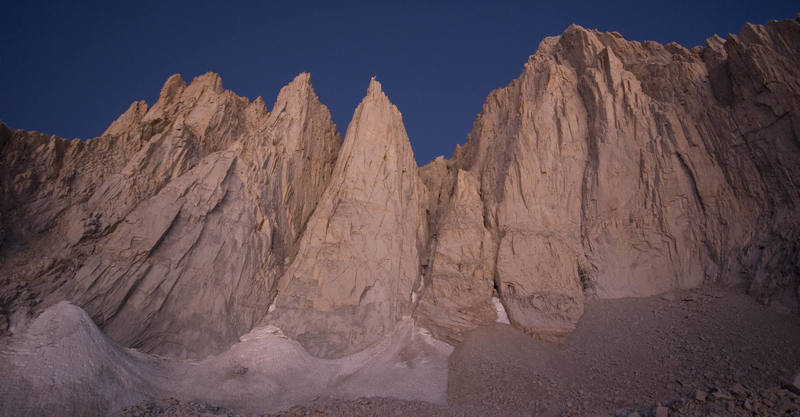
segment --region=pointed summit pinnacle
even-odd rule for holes
[[[378,95],[382,93],[382,88],[381,83],[376,80],[376,77],[371,77],[371,78],[367,93],[367,96],[371,96]]]
[[[310,79],[310,73],[304,72],[299,74],[288,84],[280,90],[272,111],[282,111],[288,108],[298,110],[309,102],[309,100],[318,102],[318,99],[312,87]]]
[[[174,97],[180,94],[187,85],[183,79],[180,74],[174,74],[170,76],[164,84],[160,92],[159,100],[169,100]]]
[[[285,86],[282,90],[300,91],[304,91],[311,87],[311,83],[310,79],[311,77],[310,73],[302,72],[297,75],[290,83]]]
[[[217,93],[221,93],[224,89],[223,87],[222,80],[219,74],[212,72],[207,72],[203,74],[194,77],[189,87],[190,87],[196,90],[202,91],[206,89],[209,89]]]
[[[394,328],[403,315],[409,315],[412,309],[410,295],[419,275],[419,259],[417,233],[423,220],[420,202],[422,188],[410,143],[399,111],[382,91],[381,84],[372,76],[365,97],[355,110],[334,167],[330,182],[307,225],[294,260],[281,279],[276,300],[269,321],[282,329],[289,336],[314,335],[300,343],[313,355],[330,359],[357,352],[376,343]],[[398,260],[387,264],[386,259]]]
[[[290,84],[294,84],[309,85],[311,76],[309,72],[303,72],[298,74]]]
[[[401,123],[402,116],[396,106],[392,103],[387,95],[383,92],[381,83],[374,76],[371,77],[368,89],[362,101],[357,108],[352,121],[351,119],[351,124],[361,117],[361,110],[369,108],[383,108],[391,114],[389,117],[397,116]]]

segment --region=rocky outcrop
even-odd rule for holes
[[[340,141],[327,109],[318,101],[304,73],[281,91],[271,114],[260,98],[251,103],[224,89],[217,74],[205,74],[187,86],[178,75],[169,78],[153,108],[144,112],[145,103],[135,103],[98,139],[70,142],[17,131],[4,144],[5,167],[18,172],[3,172],[4,191],[11,203],[3,217],[21,220],[18,228],[9,228],[3,244],[4,268],[42,297],[44,305],[66,298],[84,307],[109,335],[123,344],[156,353],[183,356],[201,356],[220,351],[248,330],[266,314],[282,269],[294,253],[296,242],[330,177]],[[29,165],[30,161],[42,161],[42,167]],[[28,259],[42,260],[32,266]],[[11,303],[27,302],[16,297]]]
[[[418,170],[400,115],[374,79],[355,113],[342,145],[328,112],[313,93],[307,74],[302,74],[282,90],[271,113],[260,98],[251,102],[223,89],[218,75],[205,74],[188,85],[177,75],[168,79],[152,109],[137,101],[97,139],[71,141],[0,126],[0,268],[5,274],[0,286],[1,323],[12,332],[24,326],[25,314],[66,299],[83,306],[111,337],[122,344],[165,355],[200,357],[222,350],[258,323],[277,325],[317,357],[337,357],[359,351],[387,336],[402,318],[410,315],[439,338],[455,344],[473,327],[496,320],[504,309],[511,324],[543,338],[559,339],[574,329],[587,297],[640,297],[714,281],[744,286],[764,301],[784,290],[798,291],[800,240],[800,20],[745,26],[740,34],[707,39],[706,45],[688,50],[679,45],[627,41],[619,35],[570,26],[562,35],[543,40],[517,80],[490,94],[464,146],[459,146],[450,160],[439,158]]]
[[[426,288],[416,312],[421,324],[431,329],[434,335],[452,343],[460,341],[465,333],[480,324],[490,323],[497,318],[491,300],[494,290],[494,262],[497,251],[489,231],[484,227],[483,214],[483,205],[480,198],[478,183],[474,176],[467,171],[461,170],[457,172],[447,210],[437,224],[436,231],[431,237],[431,271],[427,277]]]
[[[571,25],[562,36],[544,39],[518,79],[490,95],[465,146],[457,149],[446,175],[459,176],[464,169],[479,179],[485,226],[498,250],[494,263],[494,281],[513,324],[539,335],[556,335],[568,333],[581,315],[584,293],[601,297],[645,296],[714,281],[748,284],[755,294],[766,298],[778,288],[798,285],[798,170],[800,166],[800,75],[799,70],[800,21],[791,20],[759,26],[746,24],[741,34],[708,39],[706,46],[688,50],[678,45],[626,41],[615,33],[602,33]],[[443,311],[418,310],[425,319],[454,329],[448,322],[463,311],[456,305]],[[467,253],[460,262],[480,264],[491,271],[492,263],[480,255]],[[472,292],[456,289],[448,293],[452,300],[467,299]],[[462,212],[457,199],[450,199],[443,211]],[[485,319],[472,319],[472,327]]]
[[[420,253],[425,237],[425,223],[421,205],[423,188],[400,113],[382,91],[381,84],[373,78],[364,99],[356,109],[334,169],[333,178],[305,229],[296,258],[281,279],[272,313],[266,318],[304,345],[311,353],[324,357],[337,357],[360,350],[376,342],[389,332],[400,319],[411,314],[412,292],[420,286]]]

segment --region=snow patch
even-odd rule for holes
[[[510,324],[507,313],[502,303],[498,297],[492,297],[492,302],[495,308],[497,315],[496,322],[506,324]]]
[[[320,359],[309,354],[297,341],[290,339],[275,325],[261,326],[240,337],[240,341],[224,352],[198,361],[168,360],[121,347],[103,333],[83,310],[63,301],[46,310],[23,332],[12,337],[9,347],[0,351],[0,388],[4,404],[0,411],[0,416],[23,415],[73,415],[98,416],[112,414],[124,407],[144,400],[171,397],[200,400],[249,413],[275,412],[322,397],[350,399],[380,396],[447,404],[448,359],[454,347],[435,339],[426,330],[415,326],[411,317],[405,317],[385,339],[362,351],[339,359]],[[29,392],[49,392],[46,402],[41,396],[31,396]]]

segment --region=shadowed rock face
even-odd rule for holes
[[[328,183],[341,141],[327,109],[317,100],[306,73],[281,90],[271,114],[260,98],[251,103],[223,89],[217,74],[200,75],[188,87],[177,74],[166,81],[158,101],[148,112],[143,102],[135,103],[100,137],[82,143],[19,131],[4,135],[3,210],[4,237],[2,268],[46,305],[65,298],[84,307],[112,338],[124,344],[150,352],[181,356],[204,356],[227,347],[265,315],[286,260],[293,257],[300,233]],[[22,308],[28,300],[16,298],[14,308]]]
[[[800,68],[800,20],[789,20],[743,27],[741,34],[707,39],[706,45],[688,50],[677,44],[628,42],[618,35],[571,26],[561,36],[544,39],[518,79],[490,94],[463,148],[418,169],[399,112],[373,79],[342,144],[327,110],[315,96],[306,73],[282,89],[271,113],[260,98],[251,102],[223,89],[218,75],[206,73],[187,85],[177,74],[166,81],[157,104],[135,103],[97,139],[71,141],[0,126],[0,270],[1,324],[14,332],[26,316],[64,299],[82,306],[111,337],[124,345],[166,355],[200,358],[222,350],[258,323],[276,324],[316,356],[336,357],[359,351],[386,336],[404,316],[410,315],[444,341],[459,342],[467,330],[497,319],[491,296],[498,295],[513,325],[549,339],[568,334],[582,315],[584,298],[644,296],[712,281],[744,285],[764,300],[786,289],[796,292],[800,267]]]

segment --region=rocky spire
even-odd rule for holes
[[[36,150],[24,143],[33,139],[22,132],[12,139],[14,148],[39,152],[33,159],[44,159],[44,150],[62,165],[52,164],[57,182],[36,181],[39,188],[5,194],[25,212],[52,225],[48,230],[33,237],[27,251],[17,256],[46,257],[52,265],[76,260],[76,267],[50,269],[45,263],[35,275],[47,290],[44,305],[67,299],[84,307],[112,338],[128,346],[164,355],[186,357],[203,357],[226,348],[262,318],[274,295],[275,285],[301,231],[327,185],[341,140],[326,108],[318,102],[306,74],[285,89],[279,101],[287,104],[280,114],[268,114],[262,102],[251,103],[222,88],[220,76],[210,73],[198,76],[187,86],[178,74],[167,79],[158,102],[143,116],[147,105],[137,102],[108,129],[106,136],[66,148],[66,142],[48,138],[49,145]],[[36,204],[41,195],[54,195],[53,190],[71,190],[47,201],[53,206]],[[13,169],[30,169],[16,164]],[[138,145],[123,148],[125,142]]]
[[[708,281],[749,282],[753,292],[764,297],[790,285],[787,272],[800,270],[796,257],[800,198],[794,178],[800,175],[797,119],[798,63],[797,45],[787,39],[800,39],[800,20],[787,20],[763,25],[746,25],[738,36],[709,38],[705,46],[688,50],[676,44],[625,41],[620,35],[570,26],[561,36],[545,39],[526,65],[522,76],[489,96],[465,146],[458,149],[450,165],[465,168],[479,180],[484,224],[492,237],[486,245],[497,248],[497,256],[483,261],[478,250],[465,251],[462,243],[443,247],[449,228],[446,213],[438,226],[440,239],[435,254],[461,251],[457,265],[472,265],[468,271],[494,268],[494,283],[513,324],[539,336],[567,335],[582,314],[584,295],[595,297],[647,296],[678,288],[691,288]],[[449,285],[452,275],[431,284],[434,298],[424,300],[419,316],[446,337],[456,337],[464,322],[479,324],[484,317],[461,313],[477,280],[463,277],[464,286]],[[464,212],[462,198],[450,198],[440,212]],[[434,259],[432,280],[453,262],[441,255]],[[449,291],[435,291],[441,284]]]
[[[422,188],[412,150],[399,112],[382,91],[380,83],[373,78],[363,100],[354,113],[329,186],[308,223],[295,260],[281,280],[273,312],[268,317],[268,322],[277,324],[288,334],[296,338],[313,354],[325,357],[334,357],[357,351],[377,341],[390,330],[401,317],[411,313],[411,292],[419,277],[419,252],[424,222],[420,205]]]
[[[140,100],[142,101],[137,101],[131,104],[128,109],[103,132],[102,136],[115,135],[123,134],[132,129],[132,127],[139,123],[144,116],[148,112],[148,107],[146,101]]]
[[[498,294],[512,325],[537,335],[559,337],[570,333],[581,316],[585,297],[639,297],[716,281],[744,284],[762,300],[797,285],[800,232],[800,163],[798,98],[800,20],[745,26],[739,35],[710,38],[704,47],[626,41],[620,35],[571,26],[561,35],[543,40],[518,79],[489,95],[467,141],[449,161],[437,159],[419,175],[401,116],[373,77],[342,142],[326,107],[319,102],[307,74],[300,74],[280,92],[271,113],[259,99],[253,103],[224,89],[218,74],[203,74],[187,85],[179,75],[169,77],[152,109],[136,102],[98,139],[71,142],[41,134],[0,128],[0,270],[16,282],[4,284],[12,295],[5,311],[43,306],[67,299],[82,305],[115,340],[150,352],[197,357],[218,352],[265,317],[318,356],[331,357],[354,352],[380,340],[404,316],[411,314],[445,341],[457,342],[469,329],[494,319],[491,297]]]

